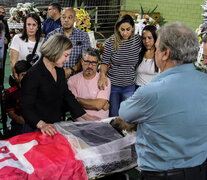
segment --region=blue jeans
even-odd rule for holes
[[[120,105],[120,103],[126,99],[134,94],[135,90],[136,90],[135,85],[127,86],[124,87],[111,85],[110,103],[110,105],[109,116],[112,117],[120,115],[118,114]]]

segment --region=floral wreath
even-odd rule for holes
[[[86,32],[92,31],[90,30],[91,26],[91,22],[90,21],[91,19],[88,13],[88,12],[83,9],[74,8],[74,9],[76,13],[76,18],[77,16],[76,21],[76,27]]]
[[[10,18],[8,19],[8,23],[11,27],[10,28],[10,33],[12,37],[16,34],[19,33],[20,33],[20,29],[22,29],[23,25],[24,18],[25,18],[28,13],[37,13],[38,15],[39,11],[36,7],[34,3],[28,3],[22,4],[24,3],[19,3],[18,2],[17,7],[13,8],[10,9]]]

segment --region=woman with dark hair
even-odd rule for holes
[[[41,29],[41,21],[38,15],[34,13],[30,13],[25,17],[24,22],[23,30],[21,34],[16,34],[13,39],[11,43],[10,50],[10,63],[13,75],[15,74],[14,66],[17,61],[23,59],[28,59],[26,58],[28,54],[32,54],[34,48],[37,42],[38,44],[36,50],[34,53],[35,60],[41,59],[40,58],[41,54],[40,52],[40,48],[43,42],[42,34]]]
[[[136,86],[138,87],[143,85],[151,81],[154,76],[159,72],[159,70],[155,62],[155,57],[154,59],[155,53],[155,43],[157,39],[156,30],[157,30],[155,26],[151,25],[146,25],[148,26],[145,26],[142,32],[142,49],[140,54],[140,58],[138,63],[136,73],[137,73],[136,82]]]
[[[125,100],[133,94],[135,90],[135,83],[134,85],[136,65],[138,63],[140,50],[141,50],[141,37],[138,35],[134,35],[134,23],[133,18],[127,14],[120,17],[117,21],[114,28],[114,35],[108,39],[105,45],[103,57],[101,64],[100,72],[100,76],[98,84],[99,88],[102,89],[108,84],[107,80],[107,76],[110,78],[111,82],[110,108],[110,117],[114,116],[118,116],[118,112],[121,101]]]

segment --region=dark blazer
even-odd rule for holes
[[[22,85],[20,95],[20,106],[26,123],[30,125],[34,129],[39,121],[42,120],[47,123],[52,123],[61,121],[61,117],[63,110],[63,108],[69,110],[71,114],[74,119],[79,117],[86,113],[81,106],[77,101],[74,96],[68,88],[65,77],[65,74],[63,68],[56,68],[57,76],[57,83],[54,79],[44,64],[42,59],[32,66],[22,80]]]

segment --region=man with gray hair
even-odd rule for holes
[[[111,86],[109,78],[108,81],[109,85],[103,90],[99,90],[97,83],[99,78],[99,74],[97,71],[98,64],[100,60],[100,58],[99,54],[97,50],[93,48],[86,48],[88,49],[82,51],[82,56],[81,63],[83,71],[69,78],[68,82],[68,86],[71,91],[88,114],[98,116],[96,117],[102,118],[100,119],[107,118],[109,115],[109,103],[108,101],[110,96]]]
[[[177,22],[165,26],[158,30],[158,38],[156,44],[155,58],[157,65],[162,72],[158,75],[149,83],[139,88],[132,97],[121,103],[119,112],[120,118],[129,123],[138,123],[137,132],[137,139],[135,144],[138,157],[138,165],[141,170],[141,176],[142,180],[160,180],[164,179],[177,180],[202,180],[206,179],[207,138],[207,109],[207,74],[196,70],[193,64],[196,59],[199,48],[199,44],[198,39],[194,32],[181,23]]]

